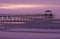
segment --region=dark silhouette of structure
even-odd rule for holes
[[[0,23],[3,25],[0,26],[0,30],[6,30],[10,28],[34,28],[47,29],[55,29],[53,28],[58,29],[60,29],[60,23],[55,23],[53,19],[54,19],[54,13],[53,15],[51,10],[46,10],[44,13],[46,14],[30,14],[18,15],[10,15],[4,14],[0,15]],[[49,20],[46,20],[47,19]],[[52,23],[52,21],[53,21],[53,22]]]
[[[24,21],[22,22],[26,21],[30,21],[36,19],[40,20],[41,19],[53,19],[54,18],[51,10],[47,10],[46,9],[45,14],[31,14],[19,15],[12,15],[4,14],[0,15],[0,22],[19,22]]]
[[[51,10],[47,10],[46,12],[45,10],[45,18],[48,19],[46,18],[50,19],[53,19],[53,15]]]

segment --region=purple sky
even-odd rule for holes
[[[45,10],[52,10],[54,12],[52,13],[58,14],[56,15],[60,17],[59,15],[60,13],[60,0],[0,0],[0,12],[1,13],[5,14],[3,13],[12,14],[13,11],[13,14],[17,14],[15,13],[22,14],[33,14],[31,13],[35,14],[40,13],[44,13]],[[25,8],[21,7],[23,8],[13,9],[7,9],[1,8],[1,6],[4,6],[5,8],[6,4],[10,5],[8,4],[14,4],[15,5],[20,4],[26,6],[26,4],[29,5],[33,5],[31,4],[36,5],[45,5],[41,7],[37,7],[35,8],[36,7],[30,8]]]

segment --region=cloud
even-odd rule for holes
[[[34,8],[43,7],[44,5],[32,4],[0,4],[0,9],[15,9],[26,8]]]
[[[60,4],[60,0],[0,0],[0,3],[6,3],[17,4]]]
[[[1,2],[0,7],[0,9],[16,9],[27,8],[47,8],[47,7],[51,8],[56,7],[54,8],[59,8],[60,6],[60,5],[53,5],[41,4],[2,4]]]

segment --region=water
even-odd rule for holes
[[[11,29],[3,31],[0,31],[0,39],[60,39],[60,29],[26,29],[20,28],[22,29]],[[17,32],[19,31],[28,31],[26,32]],[[11,31],[16,31],[14,32],[9,32]],[[33,30],[33,34],[32,32]],[[29,31],[30,31],[30,32],[29,33]],[[39,33],[38,34],[38,32],[39,32]],[[42,32],[43,32],[43,33],[42,34]],[[55,34],[55,32],[56,32],[56,33]]]
[[[0,31],[0,39],[60,39],[60,29],[42,29],[30,28],[6,28],[8,29],[3,29],[3,31]],[[5,25],[4,24],[4,26],[5,26]],[[8,26],[8,25],[7,24],[7,26]],[[9,26],[10,26],[10,25],[9,24]],[[13,25],[12,24],[12,26],[13,26]]]
[[[0,32],[0,39],[60,39],[60,33],[30,33],[18,32]]]
[[[4,31],[15,32],[29,32],[40,33],[60,33],[60,29],[42,29],[30,28],[10,28],[12,29],[7,29]]]

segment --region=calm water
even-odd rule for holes
[[[26,29],[20,28],[22,29],[11,29],[4,31],[0,31],[0,39],[60,39],[60,29]],[[19,31],[28,31],[26,32],[17,32]],[[9,32],[11,31],[16,31],[14,32]],[[44,33],[40,33],[41,32],[45,32]],[[32,32],[33,30],[33,34]],[[36,32],[40,32],[38,33]],[[29,33],[29,31],[30,31],[30,32]],[[35,32],[35,33],[34,34],[34,32]],[[50,33],[49,34],[49,32],[50,32]],[[56,32],[56,33],[55,34],[55,32]]]
[[[17,32],[0,32],[0,39],[60,39],[60,33],[29,33]]]
[[[60,29],[36,29],[36,28],[9,28],[7,27],[7,29],[3,29],[3,31],[0,31],[0,39],[60,39]],[[53,25],[54,25],[55,28],[56,28],[56,25],[59,25],[58,27],[60,27],[60,24],[53,24],[52,23],[51,24],[50,23],[47,25],[47,22],[46,25],[47,25],[47,27],[51,28],[50,27],[53,27]],[[14,27],[13,25],[0,25],[0,26],[13,26]],[[28,27],[28,25],[26,27]],[[50,25],[50,27],[48,25]],[[34,27],[33,25],[32,27]],[[21,26],[24,27],[24,26]],[[19,25],[21,27],[20,25]],[[42,24],[43,25],[43,24]],[[52,25],[52,26],[51,25]],[[38,26],[39,27],[39,26]],[[44,27],[44,26],[43,26]]]

